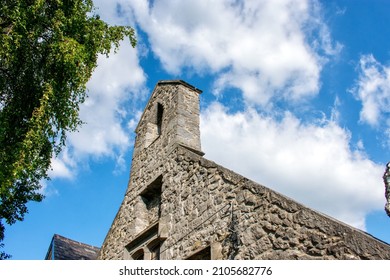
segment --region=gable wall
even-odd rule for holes
[[[390,259],[390,250],[388,245],[358,230],[303,206],[296,202],[214,163],[178,145],[158,168],[150,168],[143,177],[152,179],[163,174],[163,186],[160,231],[164,231],[167,237],[161,249],[163,259],[185,259],[203,248],[210,246],[213,258],[222,259]],[[124,246],[149,225],[145,223],[137,229],[137,217],[141,219],[138,199],[127,197],[126,202],[115,222],[113,236],[117,236],[103,246],[100,257],[104,259],[122,259],[124,255]]]
[[[198,92],[182,84],[168,83],[156,87],[138,126],[129,184],[124,199],[102,246],[99,259],[131,259],[132,251],[126,248],[142,239],[142,231],[148,233],[148,238],[154,235],[149,231],[158,223],[157,237],[163,241],[160,250],[162,259],[185,259],[207,247],[211,248],[211,258],[216,259],[390,259],[390,246],[360,231],[333,219],[309,209],[298,203],[265,187],[251,181],[202,157],[200,150]],[[161,202],[158,215],[151,215],[141,195],[144,190],[162,175]],[[148,131],[153,125],[156,101],[164,106],[162,129],[163,133],[148,143]]]

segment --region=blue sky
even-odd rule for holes
[[[387,0],[313,1],[296,0],[272,1],[179,1],[95,0],[97,11],[104,20],[112,24],[128,24],[137,28],[138,46],[133,50],[125,40],[115,55],[99,58],[99,65],[88,85],[89,97],[81,109],[81,117],[86,122],[77,133],[69,134],[66,149],[52,162],[51,181],[45,182],[42,192],[47,196],[42,203],[29,203],[29,211],[24,221],[5,228],[5,250],[16,259],[43,259],[54,233],[96,246],[101,245],[119,207],[128,183],[135,127],[151,92],[159,79],[182,79],[203,91],[201,98],[201,141],[205,157],[290,197],[308,206],[367,232],[390,244],[390,220],[383,211],[385,202],[382,177],[386,164],[390,159],[390,39],[390,4]]]

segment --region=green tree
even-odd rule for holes
[[[108,56],[112,48],[117,49],[121,40],[128,37],[132,46],[136,44],[134,31],[131,27],[119,26],[110,26],[99,18],[95,11],[92,0],[0,0],[0,185],[0,248],[4,246],[4,222],[12,224],[23,219],[27,210],[26,203],[30,201],[41,201],[43,197],[40,191],[42,181],[48,179],[48,171],[52,157],[59,154],[65,143],[67,132],[76,130],[81,123],[79,116],[79,107],[86,97],[86,84],[97,64],[97,58],[100,53]],[[9,258],[5,252],[0,252],[0,258]]]

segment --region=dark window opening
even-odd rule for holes
[[[146,208],[148,212],[148,219],[150,223],[152,223],[158,220],[161,216],[161,203],[162,181],[162,176],[159,176],[158,178],[149,185],[148,185],[144,191],[142,191],[140,195],[142,200],[145,204]]]
[[[207,247],[199,251],[187,258],[187,260],[211,260],[211,250],[210,246]]]
[[[133,239],[130,243],[125,246],[125,249],[129,257],[134,260],[160,260],[162,251],[161,251],[165,238],[160,237],[158,234],[158,230],[159,224],[155,223],[146,229]]]
[[[162,131],[162,127],[163,113],[164,109],[162,105],[163,104],[157,103],[157,131],[158,135],[161,135]]]
[[[162,181],[162,176],[159,176],[156,180],[151,183],[141,194],[141,197],[147,208],[149,210],[161,204]]]
[[[143,249],[141,249],[139,250],[132,255],[132,259],[135,260],[144,260],[144,253]]]
[[[153,243],[149,245],[149,249],[151,254],[151,260],[160,260],[160,250],[162,243],[161,245],[161,240],[158,239],[153,242]]]

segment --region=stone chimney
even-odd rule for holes
[[[149,150],[153,153],[167,153],[177,145],[183,146],[199,154],[204,155],[201,149],[199,122],[199,116],[200,112],[199,105],[199,95],[202,91],[181,80],[166,80],[158,82],[147,104],[144,112],[135,131],[136,133],[136,140],[133,155],[133,161],[142,151]]]

